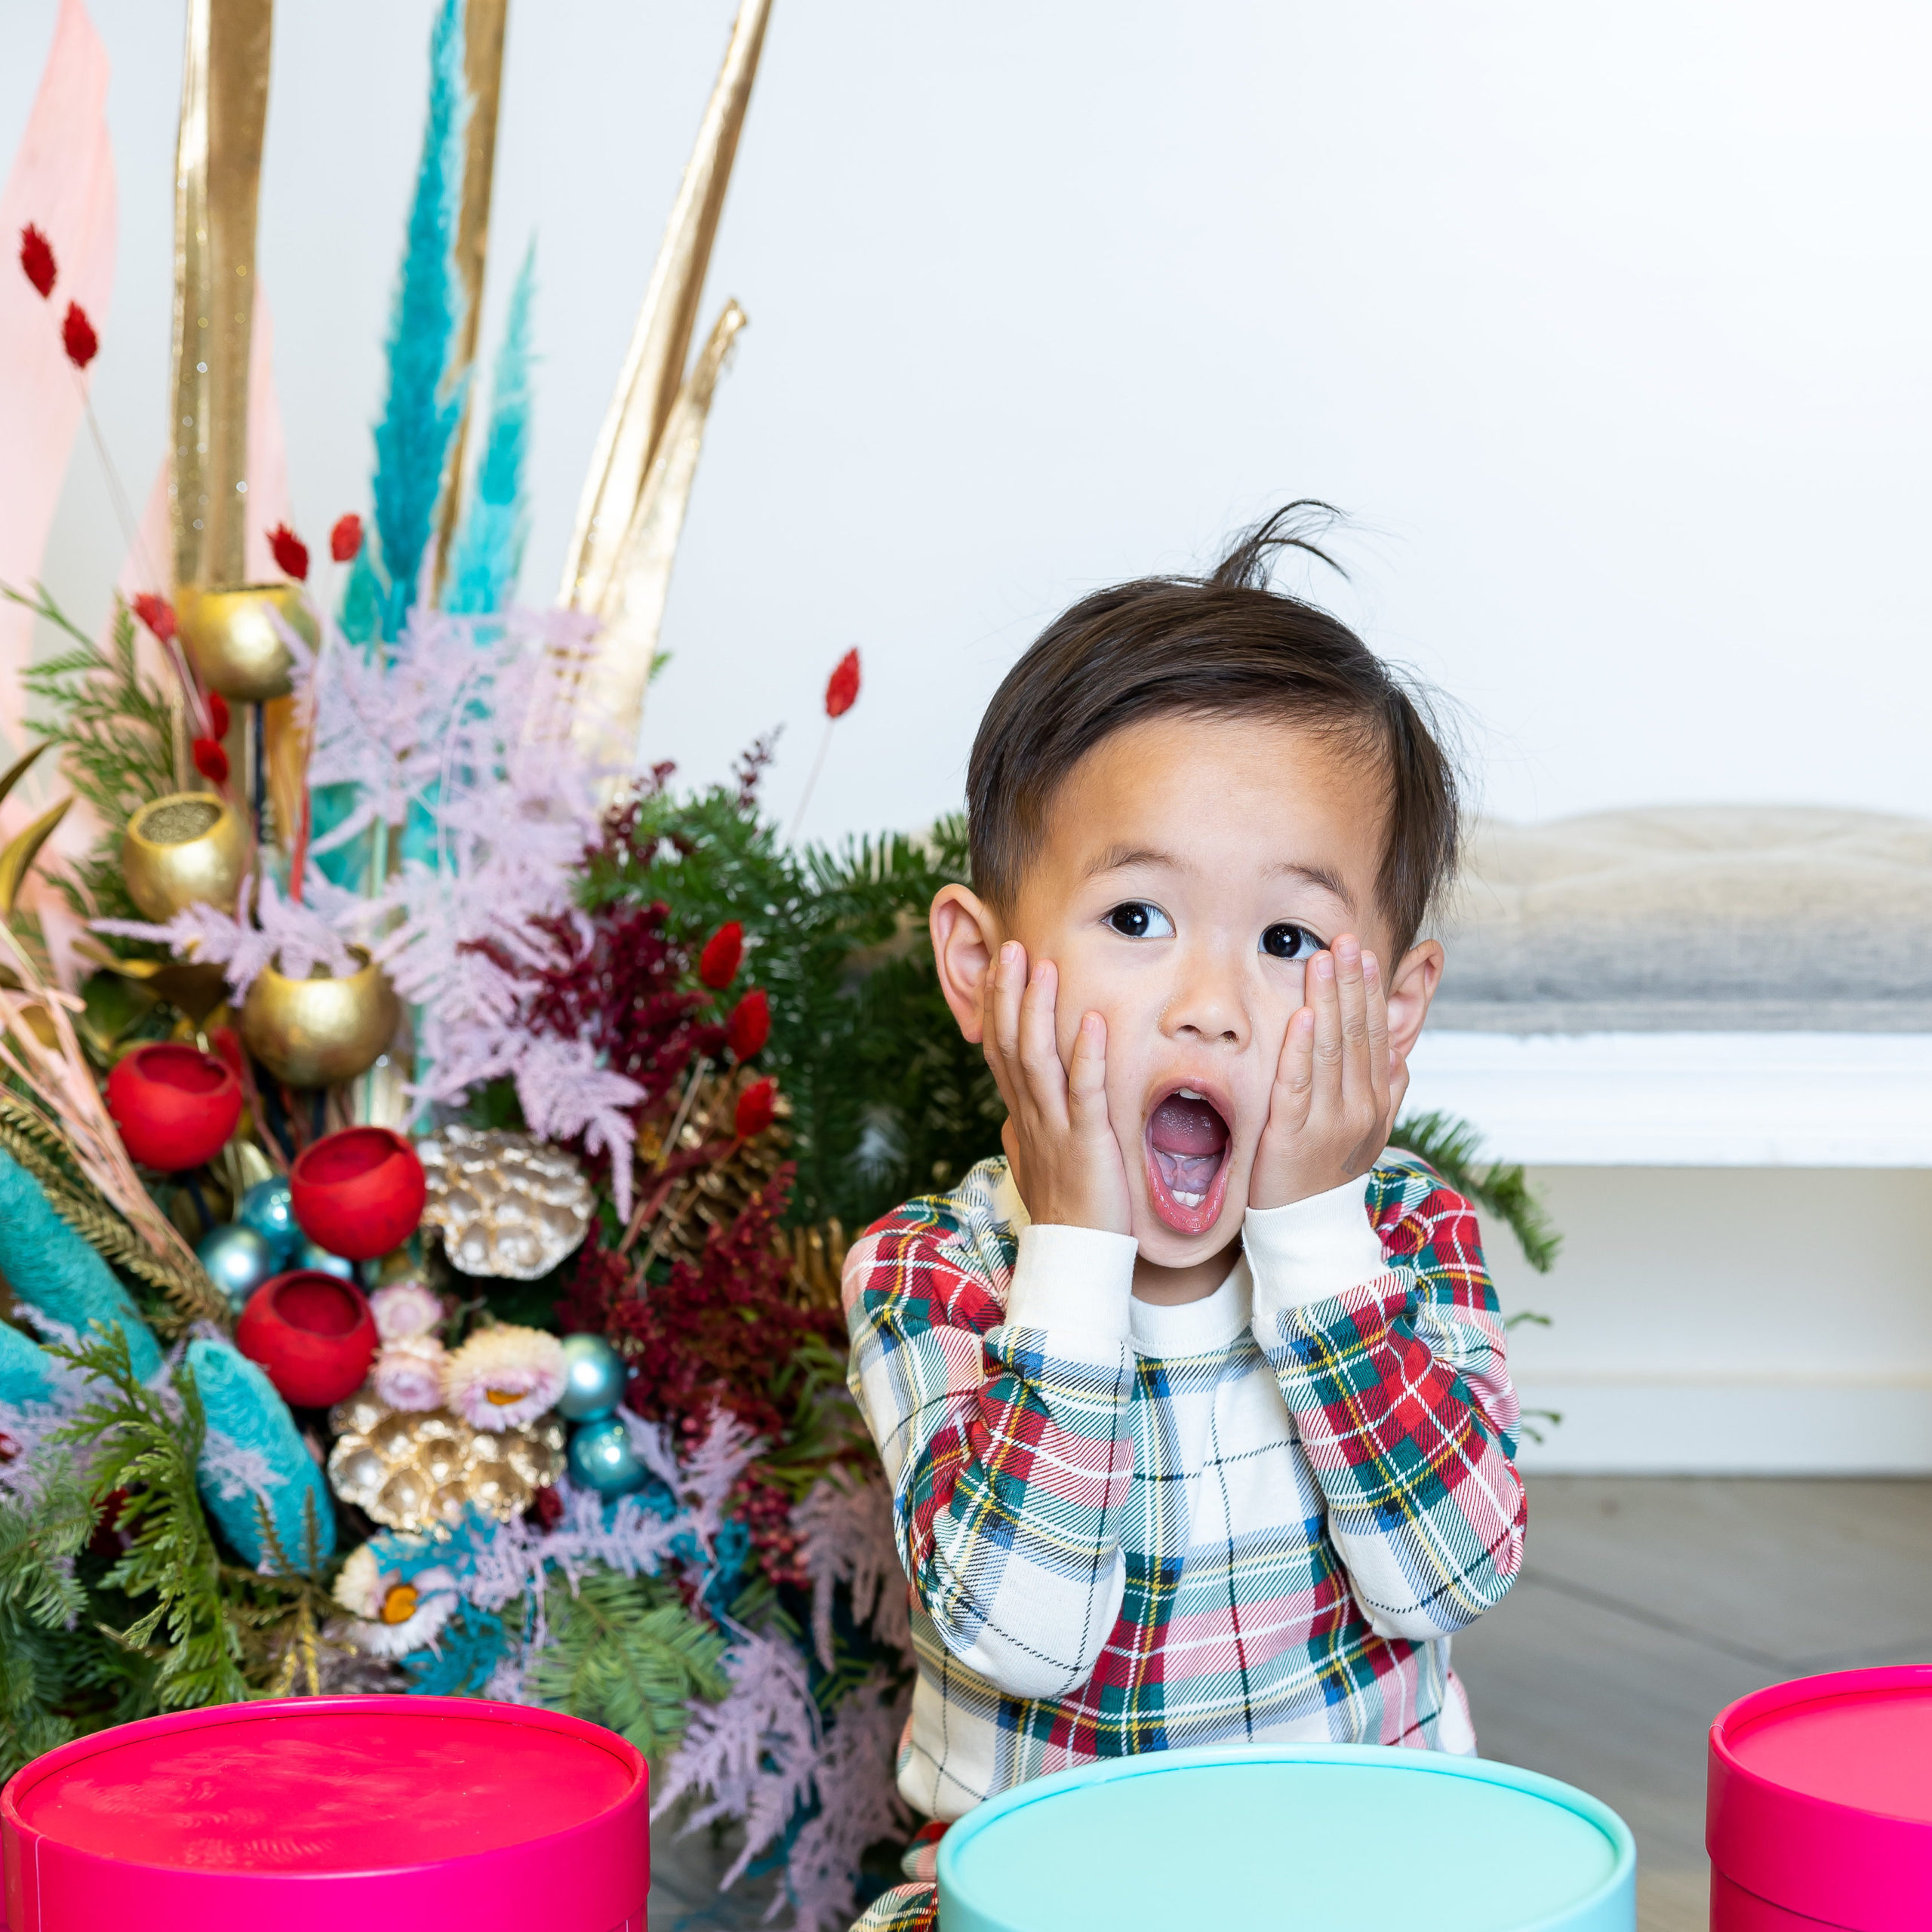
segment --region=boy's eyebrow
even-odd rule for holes
[[[1352,895],[1338,874],[1324,867],[1284,861],[1268,868],[1271,875],[1284,875],[1297,877],[1324,890],[1339,900],[1352,918],[1358,912]]]
[[[1137,866],[1149,866],[1187,872],[1194,869],[1173,855],[1158,849],[1118,845],[1103,850],[1086,868],[1084,878],[1091,880],[1107,873]]]

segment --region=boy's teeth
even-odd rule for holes
[[[1204,1096],[1193,1090],[1183,1088],[1177,1091],[1178,1097],[1192,1100],[1201,1100],[1204,1099]]]
[[[1173,1195],[1174,1200],[1184,1207],[1191,1209],[1199,1206],[1205,1198],[1204,1193],[1192,1193],[1174,1189]]]

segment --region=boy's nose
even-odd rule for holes
[[[1238,1048],[1246,1043],[1249,1022],[1238,968],[1211,954],[1182,960],[1179,978],[1162,1014],[1162,1029],[1171,1038]]]

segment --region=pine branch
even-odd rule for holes
[[[1443,1112],[1433,1111],[1397,1121],[1391,1143],[1417,1155],[1438,1171],[1452,1188],[1511,1227],[1529,1264],[1539,1272],[1548,1273],[1557,1258],[1561,1241],[1519,1165],[1482,1161],[1480,1133],[1470,1123]]]
[[[675,1747],[684,1734],[688,1699],[698,1696],[715,1703],[728,1694],[731,1685],[722,1664],[726,1642],[719,1632],[697,1621],[665,1586],[651,1580],[598,1569],[577,1579],[574,1592],[561,1577],[550,1583],[544,1603],[550,1641],[537,1659],[531,1682],[537,1702],[607,1725],[655,1759]]]

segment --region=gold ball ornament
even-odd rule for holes
[[[423,1223],[440,1229],[451,1264],[466,1274],[522,1280],[535,1280],[555,1266],[583,1241],[594,1211],[592,1189],[580,1164],[569,1153],[528,1133],[450,1126],[418,1146],[429,1190]]]
[[[323,1088],[353,1078],[373,1065],[393,1039],[399,1018],[398,1002],[386,977],[361,949],[351,948],[359,969],[346,977],[335,978],[318,966],[307,980],[293,980],[271,964],[252,982],[244,1004],[240,1030],[250,1051],[283,1083],[297,1088]]]
[[[312,649],[318,645],[318,629],[299,583],[277,583],[180,587],[175,594],[178,631],[193,668],[204,685],[232,701],[260,703],[287,696],[291,691],[291,657],[275,620],[278,617]]]
[[[252,840],[242,816],[220,797],[208,792],[183,792],[167,795],[140,807],[130,818],[121,845],[121,862],[128,891],[141,911],[150,919],[164,922],[192,903],[208,903],[231,912],[252,857]]]
[[[538,1490],[555,1483],[565,1467],[566,1426],[552,1414],[501,1433],[478,1431],[447,1408],[417,1414],[391,1410],[367,1387],[333,1408],[328,1420],[337,1437],[328,1462],[328,1479],[335,1494],[385,1526],[411,1531],[460,1521],[471,1506],[506,1522],[528,1509]]]

